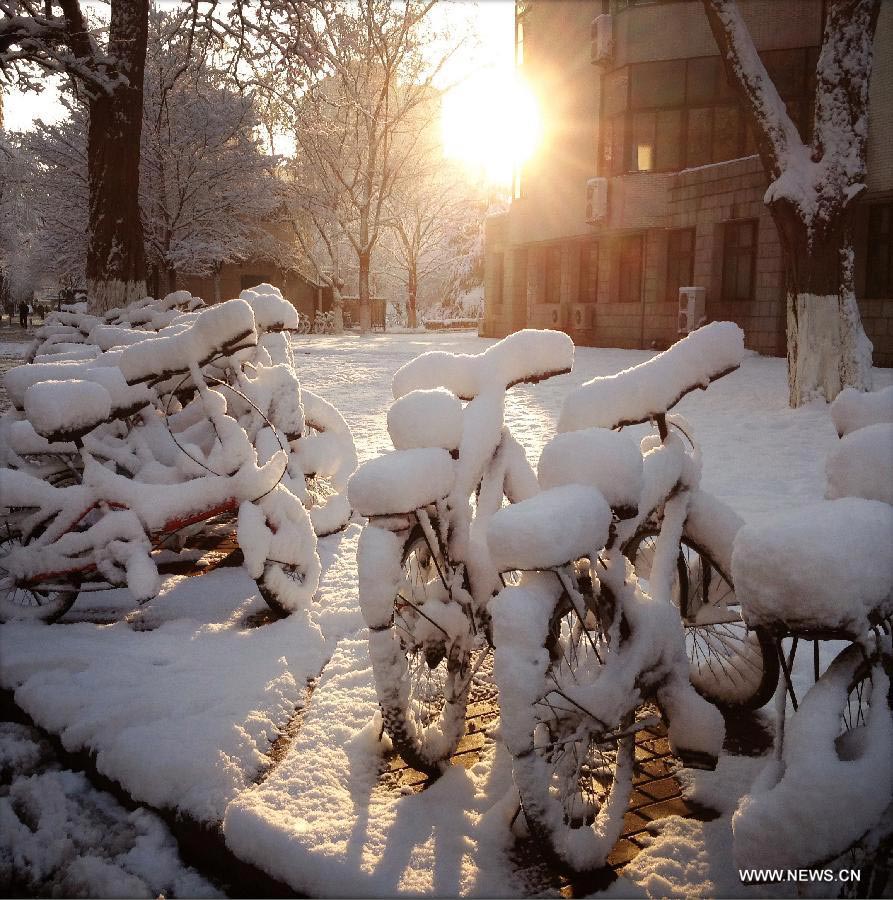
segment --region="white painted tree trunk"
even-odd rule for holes
[[[90,312],[100,314],[116,308],[120,308],[135,300],[143,299],[147,294],[147,286],[145,280],[139,280],[125,281],[112,278],[108,279],[88,279],[87,288],[87,294],[90,299]]]

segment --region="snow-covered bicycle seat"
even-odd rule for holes
[[[488,526],[487,539],[493,561],[499,571],[547,569],[593,554],[604,547],[608,539],[612,518],[611,509],[602,494],[592,486],[580,484],[567,484],[540,493],[530,498],[503,508],[494,513]]]
[[[544,447],[538,463],[538,482],[544,490],[567,484],[584,484],[598,489],[618,516],[623,519],[636,515],[643,485],[643,458],[638,444],[625,434],[601,428],[595,428],[556,435]]]
[[[363,516],[400,515],[411,513],[447,496],[452,488],[455,472],[455,462],[446,450],[434,446],[393,451],[366,462],[351,476],[348,486],[348,496],[351,507]]]
[[[645,362],[610,376],[597,377],[585,383],[567,395],[562,406],[558,424],[559,433],[595,427],[610,428],[641,423],[667,412],[685,395],[695,389],[705,389],[711,382],[739,367],[744,353],[743,330],[732,322],[714,322],[696,330],[667,350]]]
[[[569,336],[560,331],[525,329],[511,335],[491,346],[481,354],[457,354],[444,351],[430,351],[419,356],[407,363],[395,373],[393,381],[394,398],[400,398],[411,391],[446,388],[463,400],[471,400],[488,387],[504,390],[518,383],[532,383],[572,371],[574,346]]]
[[[839,436],[843,437],[855,431],[871,425],[886,423],[893,423],[893,384],[879,391],[863,392],[850,387],[843,390],[835,399],[830,407],[831,417]]]
[[[108,420],[111,410],[112,402],[110,394],[102,385],[95,382],[74,379],[63,381],[42,381],[32,385],[24,393],[24,413],[36,432],[52,442],[77,440],[103,422]]]
[[[769,521],[745,525],[736,536],[732,558],[732,578],[745,620],[751,628],[760,624],[776,632],[822,633],[835,631],[856,638],[865,634],[879,618],[893,615],[893,556],[889,553],[893,528],[893,506],[879,501],[850,497],[812,504]]]

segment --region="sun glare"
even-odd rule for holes
[[[542,138],[542,120],[536,96],[514,73],[490,72],[473,76],[446,94],[443,103],[442,124],[445,155],[463,163],[471,169],[483,173],[491,183],[507,185],[511,182],[513,167],[524,162],[534,154]]]

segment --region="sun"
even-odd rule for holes
[[[476,73],[443,96],[442,125],[444,155],[465,164],[468,168],[483,173],[490,183],[506,185],[511,183],[513,168],[530,158],[536,151],[542,139],[543,129],[539,105],[534,92],[513,72],[492,71]]]

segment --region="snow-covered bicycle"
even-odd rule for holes
[[[409,362],[394,375],[394,401],[388,413],[388,429],[396,450],[361,466],[348,485],[351,505],[369,520],[358,543],[359,602],[369,630],[370,654],[384,727],[404,760],[417,770],[435,774],[454,751],[463,734],[469,687],[489,648],[488,603],[501,584],[490,556],[485,539],[487,522],[506,500],[520,501],[538,491],[536,478],[520,446],[504,422],[506,390],[514,384],[539,381],[571,370],[574,346],[566,334],[528,330],[515,333],[475,356],[432,351]]]
[[[7,374],[5,384],[23,412],[4,419],[5,468],[0,469],[0,495],[6,511],[0,573],[0,620],[28,618],[55,621],[71,607],[78,593],[126,584],[139,601],[158,592],[157,552],[176,545],[185,533],[221,516],[238,513],[238,539],[247,567],[267,603],[282,614],[309,604],[321,573],[312,523],[298,496],[305,490],[305,473],[289,446],[307,440],[300,390],[292,367],[273,358],[290,352],[286,336],[272,332],[274,321],[287,326],[295,310],[279,298],[272,296],[250,304],[241,298],[202,310],[175,325],[86,359],[21,367]],[[51,455],[66,460],[70,479],[47,481],[38,461]]]
[[[736,860],[741,867],[821,868],[839,858],[838,868],[860,866],[867,878],[858,886],[859,896],[882,896],[893,853],[893,561],[889,549],[893,530],[893,386],[872,394],[860,394],[849,388],[836,399],[830,410],[842,439],[826,462],[828,499],[742,529],[735,540],[732,569],[747,620],[772,634],[784,676],[777,693],[774,755],[732,817]],[[813,686],[797,691],[795,666],[798,648],[812,640]],[[837,656],[822,672],[820,648],[828,642],[836,643]]]
[[[513,774],[527,824],[557,865],[577,872],[602,866],[621,832],[632,782],[635,733],[655,723],[646,702],[655,700],[668,723],[669,744],[685,765],[707,769],[716,765],[724,734],[722,715],[709,700],[742,706],[760,705],[772,694],[778,670],[770,640],[764,632],[748,632],[728,576],[732,541],[742,521],[699,487],[700,455],[687,422],[668,411],[686,394],[737,368],[743,354],[743,334],[732,323],[715,323],[699,330],[653,359],[613,376],[591,380],[566,397],[559,421],[559,433],[544,449],[537,468],[541,493],[492,515],[487,540],[499,570],[523,573],[520,583],[508,585],[490,605],[495,649],[494,673],[500,692],[501,734],[512,757]],[[615,428],[649,421],[658,427],[638,444]],[[693,655],[685,653],[687,631]]]

